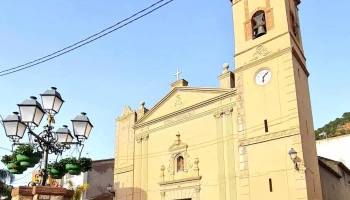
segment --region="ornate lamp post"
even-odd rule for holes
[[[13,145],[31,145],[43,152],[42,168],[40,172],[41,179],[40,184],[45,185],[48,178],[48,155],[50,154],[61,155],[65,150],[70,149],[70,145],[77,145],[82,146],[82,150],[84,146],[83,144],[84,140],[88,139],[90,133],[93,126],[84,112],[77,116],[72,120],[73,132],[77,141],[73,143],[73,136],[66,125],[56,131],[53,131],[54,127],[51,125],[55,123],[54,115],[58,113],[64,101],[61,96],[57,91],[57,88],[52,87],[51,90],[47,90],[41,95],[42,99],[42,105],[38,102],[36,97],[30,97],[30,99],[24,101],[18,105],[20,113],[16,112],[2,120],[6,135],[13,143]],[[45,129],[38,134],[33,131],[33,129],[39,126],[45,113],[47,117],[47,123],[43,128]],[[29,143],[21,143],[19,142],[23,137],[26,131],[28,129]],[[34,137],[34,139],[30,138]]]

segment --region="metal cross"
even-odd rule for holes
[[[177,69],[177,72],[173,75],[177,77],[177,82],[179,80],[179,76],[182,72]]]

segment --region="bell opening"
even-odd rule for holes
[[[265,15],[264,11],[260,11],[262,10],[258,11],[253,15],[253,16],[251,21],[253,34],[253,39],[255,39],[266,34],[267,33],[266,28],[266,22]]]

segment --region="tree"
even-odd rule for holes
[[[69,189],[74,191],[73,196],[70,200],[81,200],[82,196],[85,191],[91,187],[89,184],[84,183],[83,185],[79,185],[75,187],[74,186],[72,181],[71,180],[67,181],[68,190]]]
[[[6,197],[5,200],[10,199],[11,199],[11,194],[12,186],[11,186],[7,184],[12,184],[14,180],[14,175],[9,172],[8,170],[0,169],[0,196]]]
[[[321,139],[320,133],[324,132],[326,133],[328,138],[333,137],[340,135],[345,135],[350,134],[350,130],[343,126],[345,125],[349,123],[350,123],[350,112],[345,112],[342,116],[341,118],[337,118],[333,121],[331,121],[327,124],[320,128],[316,130],[315,131],[315,135],[316,139]]]

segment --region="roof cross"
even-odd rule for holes
[[[182,72],[177,69],[177,72],[173,75],[176,76],[178,82],[179,79],[179,76]]]

